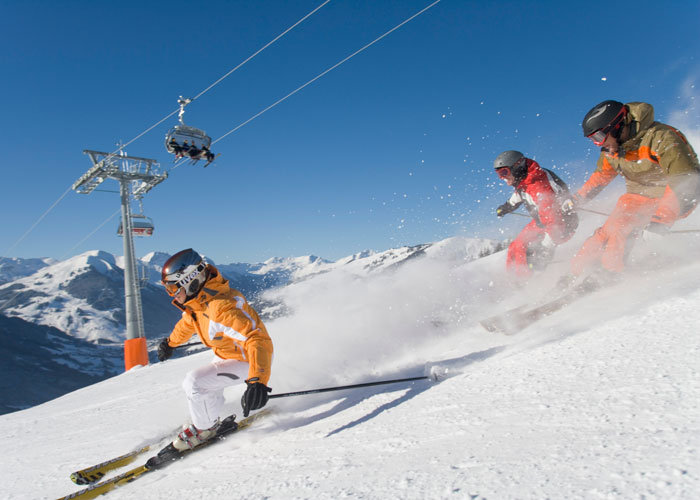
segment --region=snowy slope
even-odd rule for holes
[[[696,247],[697,240],[677,234],[659,244],[672,259],[654,255],[655,244],[639,244],[627,281],[583,299],[513,337],[485,333],[476,320],[524,296],[523,292],[506,292],[503,274],[504,252],[456,265],[424,254],[389,272],[359,276],[340,268],[273,292],[290,305],[290,315],[268,323],[276,351],[270,387],[279,392],[421,374],[431,370],[445,374],[445,379],[273,400],[277,414],[236,436],[108,494],[112,499],[237,498],[579,498],[697,498],[700,487],[700,333],[700,266],[683,249]],[[55,498],[78,489],[67,479],[70,472],[160,437],[164,441],[188,416],[180,385],[185,373],[211,359],[207,352],[134,370],[30,409],[0,417],[5,433],[0,498]],[[239,412],[240,387],[226,391],[227,411]]]
[[[0,286],[0,302],[3,314],[20,318],[33,323],[56,328],[71,336],[97,343],[121,343],[124,338],[124,305],[123,270],[119,259],[107,252],[95,250],[43,267],[33,273]],[[146,336],[159,336],[169,330],[161,326],[165,319],[178,319],[161,290],[152,285],[147,285],[142,290]]]

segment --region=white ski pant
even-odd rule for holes
[[[223,393],[225,388],[234,385],[244,383],[248,374],[249,364],[238,360],[225,360],[217,357],[208,365],[203,366],[187,373],[183,382],[183,388],[187,397],[192,422],[197,429],[207,429],[212,427],[220,416],[221,410],[224,404],[224,397]]]

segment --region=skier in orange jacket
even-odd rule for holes
[[[639,102],[624,103],[608,100],[597,105],[586,114],[582,123],[584,135],[602,148],[597,168],[575,195],[574,200],[578,206],[593,198],[618,175],[624,176],[627,190],[618,200],[616,206],[606,222],[587,239],[572,261],[572,274],[577,277],[598,264],[611,277],[623,271],[630,243],[645,230],[663,234],[679,219],[688,216],[697,205],[700,188],[700,165],[696,154],[682,133],[669,125],[654,121],[654,110],[650,104]]]
[[[215,267],[209,264],[194,250],[188,248],[172,256],[163,266],[162,281],[168,294],[173,297],[172,303],[182,311],[182,317],[175,326],[170,336],[162,340],[158,348],[158,359],[165,362],[172,354],[174,347],[184,344],[196,333],[203,344],[211,348],[216,356],[211,363],[190,372],[186,375],[183,385],[188,401],[192,424],[184,429],[172,443],[176,450],[182,451],[196,446],[213,437],[219,428],[219,415],[224,403],[223,391],[226,387],[244,382],[247,386],[241,402],[245,417],[252,410],[260,409],[268,402],[268,393],[272,390],[266,386],[270,377],[273,348],[272,342],[262,321],[240,292],[232,288]]]

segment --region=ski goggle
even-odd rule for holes
[[[596,131],[589,135],[588,138],[591,139],[596,146],[602,146],[609,134],[613,127],[607,127]]]
[[[177,282],[171,282],[167,283],[163,282],[164,287],[167,293],[171,296],[172,296],[176,295],[181,288]]]
[[[202,260],[199,265],[186,276],[176,281],[162,281],[162,282],[167,293],[171,296],[176,295],[181,289],[185,289],[187,292],[187,288],[194,279],[195,279],[206,269],[207,265],[206,261]]]
[[[501,167],[495,170],[497,174],[500,179],[506,179],[509,177],[510,173],[510,168],[508,167]]]
[[[623,120],[627,113],[626,107],[623,107],[615,118],[611,122],[608,126],[598,130],[587,136],[587,138],[591,139],[596,146],[602,146],[605,141],[610,133],[619,130],[622,125]]]

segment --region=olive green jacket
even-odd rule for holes
[[[675,195],[678,212],[674,218],[678,218],[696,205],[700,186],[700,166],[697,155],[682,133],[669,125],[654,121],[654,111],[651,104],[639,102],[626,103],[629,111],[624,124],[630,128],[632,137],[622,144],[616,155],[603,150],[598,160],[596,170],[577,193],[583,200],[592,198],[618,175],[625,177],[627,192],[653,198],[663,198]],[[671,193],[666,190],[669,186]]]

